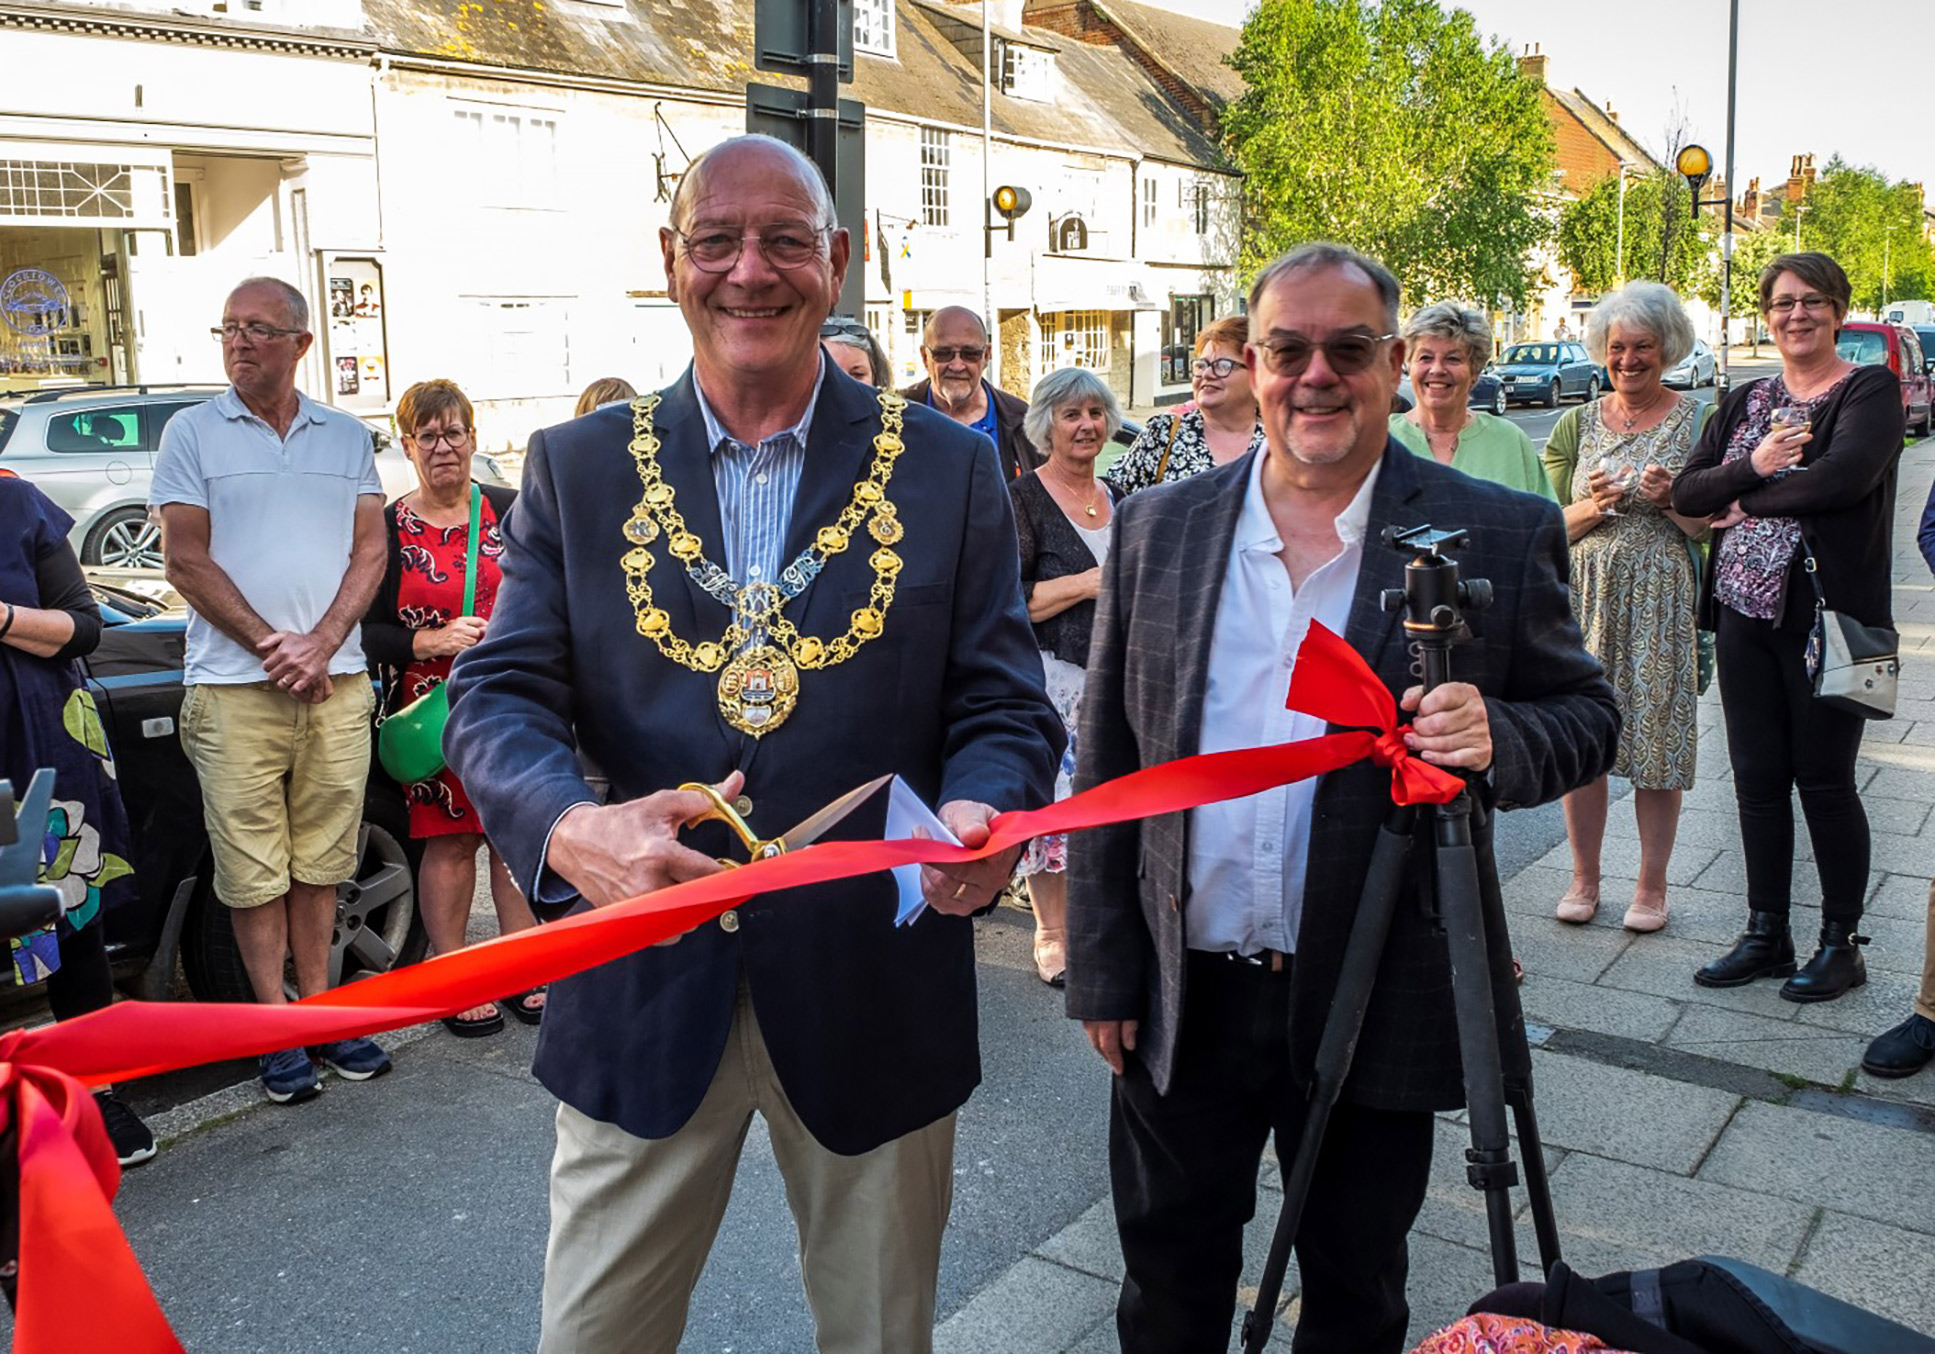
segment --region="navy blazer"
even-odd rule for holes
[[[1065,736],[1047,696],[1019,585],[1013,521],[998,462],[987,440],[928,408],[909,407],[889,494],[905,527],[901,570],[884,631],[840,666],[802,673],[798,704],[785,724],[758,741],[727,726],[715,705],[717,676],[676,665],[637,632],[619,558],[631,547],[622,530],[640,496],[630,407],[618,404],[533,435],[520,498],[506,526],[503,580],[487,639],[461,655],[453,670],[446,752],[516,879],[533,892],[549,831],[567,807],[593,799],[578,753],[608,774],[613,803],[744,770],[754,831],[774,836],[865,779],[896,771],[931,805],[964,798],[1011,810],[1048,802]],[[809,1130],[832,1151],[855,1155],[934,1121],[961,1106],[980,1078],[971,922],[930,913],[908,928],[893,927],[895,889],[886,875],[761,896],[737,909],[737,931],[705,924],[673,946],[650,948],[553,985],[535,1060],[539,1081],[580,1112],[648,1139],[672,1135],[694,1112],[720,1063],[742,975],[784,1090]],[[783,555],[793,559],[838,514],[867,470],[879,421],[874,393],[827,363]],[[665,392],[656,414],[663,476],[711,558],[722,559],[722,531],[702,416],[689,372]],[[869,595],[871,540],[863,537],[830,564],[786,610],[803,634],[837,636]],[[660,544],[649,580],[677,635],[717,639],[728,618]],[[744,852],[716,823],[690,835],[694,847],[732,858]],[[883,803],[849,820],[834,837],[878,836]]]
[[[1407,556],[1380,541],[1387,525],[1470,529],[1470,545],[1456,553],[1463,577],[1491,580],[1494,605],[1468,617],[1473,638],[1453,649],[1451,674],[1485,694],[1494,752],[1490,789],[1503,807],[1543,803],[1607,773],[1621,724],[1613,691],[1584,645],[1569,602],[1567,542],[1558,508],[1547,500],[1485,482],[1411,454],[1391,440],[1373,494],[1362,560],[1344,636],[1397,696],[1417,681],[1399,619],[1379,605],[1382,590],[1402,587]],[[1076,789],[1199,750],[1209,653],[1235,529],[1252,468],[1252,452],[1234,463],[1125,499],[1104,573],[1081,719]],[[1178,813],[1075,835],[1070,841],[1067,1006],[1071,1018],[1142,1021],[1136,1050],[1161,1092],[1171,1084],[1184,1006],[1188,814]],[[1439,1110],[1463,1103],[1446,945],[1416,904],[1423,864],[1414,851],[1407,901],[1399,903],[1344,1096],[1355,1103],[1394,1110]],[[1391,811],[1390,774],[1367,760],[1321,778],[1314,803],[1292,999],[1292,1071],[1307,1083],[1378,828]],[[1503,927],[1487,936],[1496,961],[1510,970]]]

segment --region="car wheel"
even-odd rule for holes
[[[121,568],[161,568],[163,563],[159,528],[149,519],[144,507],[124,507],[106,514],[90,531],[83,545],[82,562],[88,565]]]
[[[1544,402],[1546,408],[1557,408],[1561,401],[1562,395],[1562,385],[1560,379],[1555,376],[1549,386]]]
[[[1589,404],[1595,401],[1599,398],[1601,386],[1599,378],[1595,373],[1589,380],[1585,397],[1585,402]]]
[[[407,807],[395,789],[371,787],[357,839],[357,863],[353,877],[339,886],[335,924],[329,954],[328,981],[331,986],[420,961],[427,951],[427,938],[417,904],[415,878],[420,852],[408,833]],[[199,1000],[250,1002],[255,997],[235,939],[229,911],[213,894],[212,885],[204,885],[189,916],[183,943],[183,964],[190,989]],[[298,995],[291,974],[284,988],[292,999]]]
[[[1492,412],[1495,416],[1503,417],[1507,414],[1509,407],[1509,402],[1502,385],[1494,395],[1492,406]]]

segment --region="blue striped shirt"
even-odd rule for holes
[[[752,445],[733,437],[717,419],[694,375],[695,393],[704,422],[724,536],[722,565],[735,582],[774,581],[786,562],[782,557],[793,504],[803,470],[808,435],[824,376],[824,367],[800,422]]]

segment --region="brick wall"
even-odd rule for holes
[[[1545,108],[1554,136],[1557,168],[1563,173],[1565,190],[1576,196],[1583,196],[1602,180],[1612,177],[1618,172],[1619,158],[1547,92],[1544,97]]]

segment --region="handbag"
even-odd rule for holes
[[[392,778],[405,785],[431,779],[446,766],[441,737],[449,714],[447,682],[440,682],[434,689],[385,718],[378,727],[377,748],[379,763]],[[474,610],[480,531],[481,487],[472,483],[463,609],[459,615],[470,616]]]
[[[1895,629],[1865,625],[1827,606],[1812,548],[1804,543],[1804,566],[1816,595],[1815,616],[1807,647],[1806,660],[1815,698],[1835,709],[1870,719],[1891,719],[1895,713],[1899,668],[1899,639]]]

